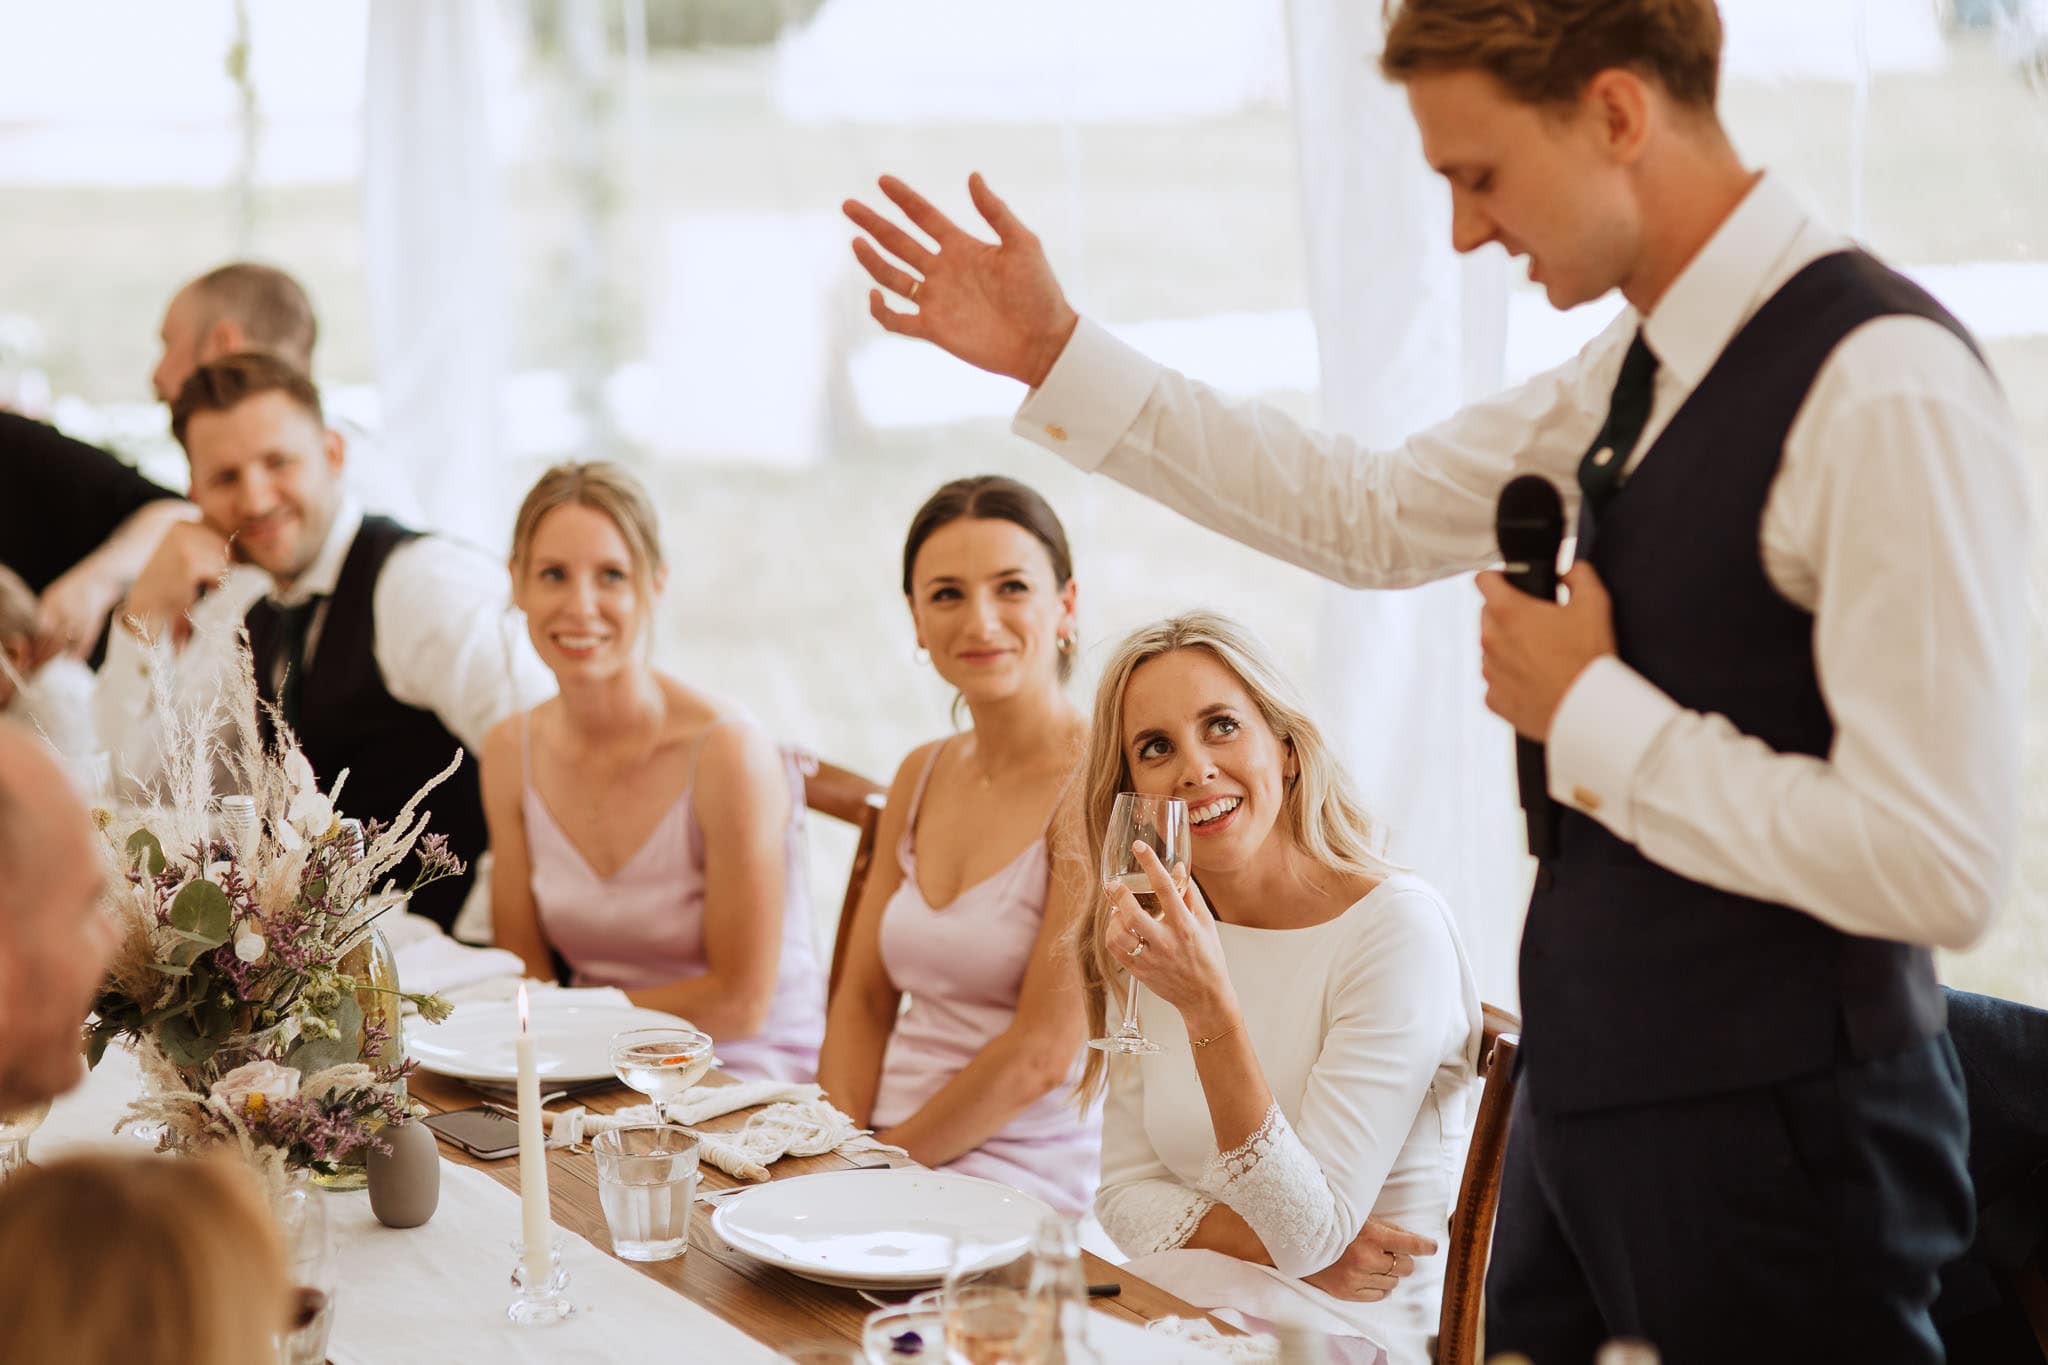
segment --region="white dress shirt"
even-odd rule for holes
[[[553,677],[538,659],[510,606],[510,587],[506,568],[475,548],[433,535],[420,535],[392,549],[376,582],[372,603],[375,657],[383,683],[396,701],[433,712],[472,755],[481,754],[484,735],[497,721],[536,704],[556,691]],[[311,567],[280,592],[266,573],[247,568],[234,570],[223,590],[208,595],[193,612],[193,642],[174,656],[168,683],[174,704],[192,704],[218,694],[226,670],[234,666],[235,630],[254,601],[268,591],[281,607],[331,595],[365,516],[359,503],[347,498]],[[146,788],[160,765],[148,650],[124,629],[112,632],[95,705],[117,775]],[[307,637],[307,666],[316,664],[327,605],[316,610]]]
[[[1889,316],[1857,329],[1828,358],[1791,429],[1760,526],[1765,573],[1781,595],[1814,615],[1816,671],[1837,733],[1825,759],[1775,753],[1719,716],[1686,710],[1613,656],[1585,668],[1555,713],[1548,745],[1550,790],[1673,872],[1732,892],[1792,905],[1846,932],[1951,948],[1980,936],[2010,881],[2016,838],[2032,489],[2016,427],[1993,378],[1956,336],[1926,318]],[[1765,175],[1644,319],[1630,308],[1572,360],[1384,451],[1303,429],[1271,408],[1239,404],[1146,359],[1084,319],[1043,385],[1022,404],[1013,429],[1085,470],[1099,470],[1218,531],[1352,587],[1400,588],[1497,562],[1493,515],[1501,487],[1522,472],[1549,477],[1576,518],[1578,461],[1604,421],[1623,356],[1638,325],[1660,362],[1648,426],[1629,463],[1632,471],[1741,326],[1802,267],[1848,245]]]

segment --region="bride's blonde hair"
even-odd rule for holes
[[[1085,836],[1068,856],[1086,858],[1087,869],[1100,869],[1108,824],[1117,793],[1133,789],[1123,737],[1124,700],[1131,675],[1146,662],[1183,649],[1205,649],[1242,684],[1267,727],[1293,752],[1298,772],[1285,794],[1278,829],[1317,867],[1342,876],[1384,877],[1394,868],[1380,853],[1377,825],[1352,791],[1344,771],[1295,690],[1250,631],[1222,614],[1198,609],[1135,631],[1119,645],[1106,663],[1098,685],[1083,773],[1081,828]],[[1121,974],[1121,963],[1111,957],[1102,939],[1111,909],[1098,873],[1075,927],[1075,944],[1091,1025],[1107,1030],[1109,983]],[[1090,1048],[1078,1091],[1084,1104],[1099,1094],[1105,1081],[1105,1054]]]

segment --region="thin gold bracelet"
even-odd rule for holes
[[[1237,1031],[1243,1025],[1242,1017],[1221,1032],[1209,1037],[1190,1040],[1193,1048],[1204,1048],[1224,1038]]]

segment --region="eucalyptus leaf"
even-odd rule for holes
[[[158,1031],[157,1038],[167,1057],[178,1067],[195,1067],[205,1062],[218,1050],[219,1042],[200,1035],[189,1018],[180,1017],[166,1020]]]
[[[210,948],[225,942],[233,930],[233,908],[224,891],[211,881],[195,880],[181,889],[173,899],[170,910],[171,925],[184,937]]]
[[[86,1059],[89,1070],[97,1067],[116,1031],[102,1027],[94,1027],[88,1034],[86,1045]]]
[[[156,834],[145,828],[140,828],[132,833],[126,843],[127,862],[130,867],[141,865],[151,877],[162,875],[168,863]]]
[[[181,964],[174,962],[152,962],[150,967],[162,975],[176,977],[188,977],[192,970],[189,964]]]

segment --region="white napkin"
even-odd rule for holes
[[[768,1164],[787,1156],[813,1156],[840,1150],[875,1150],[907,1156],[902,1150],[877,1142],[826,1100],[817,1085],[764,1080],[727,1085],[694,1087],[665,1106],[667,1121],[693,1125],[743,1109],[766,1105],[733,1133],[698,1133],[700,1159],[737,1178],[757,1182],[769,1179]],[[579,1107],[546,1115],[549,1147],[573,1146],[592,1134],[627,1126],[661,1122],[654,1105],[634,1105],[607,1115],[592,1114]]]
[[[573,1005],[632,1007],[632,1003],[623,990],[616,988],[564,988],[549,982],[525,980],[529,994],[535,996],[545,994]],[[492,1001],[509,1001],[515,998],[523,976],[517,975],[493,977],[461,989],[461,1002]]]
[[[1273,1336],[1225,1337],[1205,1320],[1178,1318],[1159,1319],[1144,1325],[1092,1310],[1087,1316],[1087,1358],[1127,1365],[1273,1365],[1278,1359],[1278,1344]]]
[[[1217,1360],[1230,1362],[1234,1365],[1276,1365],[1279,1360],[1279,1342],[1274,1336],[1263,1334],[1230,1337],[1220,1333],[1212,1322],[1204,1319],[1171,1317],[1151,1320],[1145,1327],[1149,1333],[1177,1341],[1199,1345]]]
[[[515,954],[500,948],[478,948],[460,943],[437,932],[425,937],[413,937],[401,947],[394,944],[399,980],[404,989],[415,992],[443,993],[500,978],[515,982],[525,974],[524,962]],[[384,916],[402,921],[419,920],[419,916]]]

